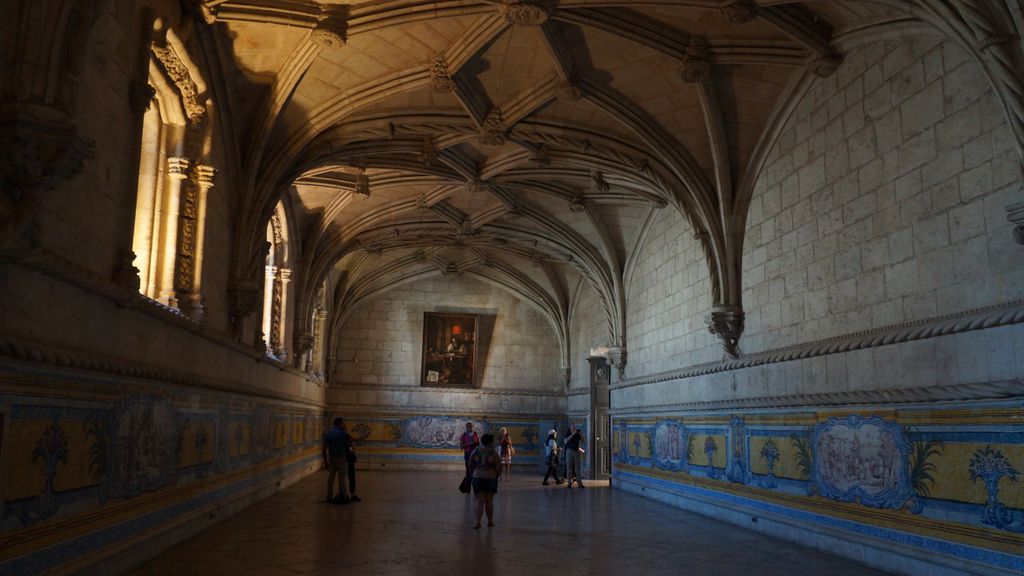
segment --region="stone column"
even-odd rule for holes
[[[276,287],[277,293],[274,298],[274,313],[276,317],[274,321],[276,333],[273,343],[276,356],[286,362],[288,356],[287,335],[287,326],[289,322],[288,305],[291,289],[291,269],[282,267],[278,269]]]

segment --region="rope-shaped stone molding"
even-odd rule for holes
[[[109,358],[87,352],[71,350],[13,338],[6,336],[0,336],[0,356],[30,362],[49,365],[61,368],[102,373],[118,377],[141,379],[197,388],[203,388],[219,392],[242,393],[251,396],[309,404],[308,399],[286,394],[253,389],[240,382],[219,381],[180,371],[153,366],[126,360]],[[284,371],[295,372],[289,366],[274,359],[260,359]]]
[[[822,406],[957,401],[961,401],[1018,397],[1024,395],[1024,380],[1018,380],[987,383],[955,384],[916,388],[805,394],[772,397],[766,396],[760,397],[689,402],[627,407],[612,411],[614,415],[626,415],[640,413],[669,412],[685,410],[722,410]]]
[[[332,383],[327,389],[331,391],[359,391],[382,392],[423,392],[427,393],[432,392],[494,396],[559,397],[564,397],[564,393],[560,391],[541,391],[501,388],[461,388],[425,387],[416,385],[404,386],[383,385],[379,386],[359,384],[338,384]]]
[[[702,364],[626,380],[612,387],[618,389],[688,378],[782,362],[797,360],[924,339],[982,329],[1010,325],[1024,322],[1024,299],[1002,305],[994,306],[928,320],[903,323],[896,325],[768,351],[734,360]]]

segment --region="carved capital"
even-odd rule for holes
[[[323,12],[317,24],[311,33],[310,40],[316,45],[324,49],[331,49],[343,47],[347,44],[347,15],[344,11],[338,10],[332,10]]]
[[[610,365],[615,367],[618,375],[621,380],[624,376],[624,373],[627,362],[627,349],[623,346],[615,346],[613,347],[609,347],[606,354],[607,359]]]
[[[208,190],[214,186],[217,171],[215,167],[202,164],[196,164],[193,169],[193,173],[196,179],[197,184],[202,188]]]
[[[504,124],[503,117],[501,110],[497,108],[493,108],[487,114],[481,127],[481,132],[479,138],[480,143],[486,146],[502,146],[506,141],[506,135],[507,129]]]
[[[149,107],[156,93],[155,89],[146,82],[133,80],[129,84],[129,106],[132,112],[139,114],[144,113]]]
[[[1006,207],[1007,217],[1008,220],[1015,225],[1013,232],[1014,238],[1017,243],[1024,245],[1024,202],[1019,202]]]
[[[695,83],[700,82],[708,78],[710,74],[712,61],[709,44],[703,38],[697,37],[691,37],[680,63],[679,72],[681,79],[687,83]]]
[[[431,60],[430,67],[431,85],[433,90],[437,92],[453,92],[455,89],[455,85],[452,79],[445,55],[443,54],[438,54]]]
[[[118,253],[117,260],[117,264],[112,276],[113,281],[119,286],[133,292],[139,292],[140,286],[139,269],[133,265],[137,256],[133,251],[127,250],[123,250]]]
[[[260,286],[256,282],[239,280],[232,283],[228,290],[229,302],[229,320],[236,328],[241,326],[245,319],[256,311],[262,302]]]
[[[733,24],[737,24],[749,22],[757,18],[758,14],[758,4],[753,0],[734,0],[734,1],[722,7],[721,12],[725,20]]]
[[[74,125],[65,119],[63,114],[47,108],[27,105],[20,109],[0,110],[0,168],[0,185],[9,196],[16,200],[34,192],[51,190],[64,180],[74,177],[82,171],[85,160],[92,157],[92,143],[78,134]]]
[[[551,14],[550,8],[546,5],[538,2],[522,1],[516,1],[506,4],[503,8],[503,12],[508,23],[521,26],[538,26],[545,23],[549,18]]]
[[[294,336],[294,346],[296,361],[311,350],[314,341],[313,336],[309,331],[301,331]]]
[[[745,314],[739,306],[722,306],[713,308],[710,314],[704,319],[710,333],[716,336],[721,340],[726,355],[730,358],[737,359],[740,353],[738,343],[744,329]]]
[[[190,162],[187,158],[179,157],[167,157],[167,170],[170,177],[177,180],[186,180],[190,175]]]
[[[843,61],[843,55],[836,53],[829,53],[821,56],[811,61],[811,67],[814,74],[821,78],[827,78],[836,72]]]

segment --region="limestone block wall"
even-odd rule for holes
[[[463,464],[457,441],[466,421],[474,421],[480,433],[508,427],[520,456],[513,463],[518,466],[539,467],[542,461],[537,451],[539,437],[564,417],[566,405],[559,344],[550,323],[533,307],[500,288],[472,278],[440,276],[399,286],[355,306],[333,341],[337,365],[327,397],[330,411],[342,415],[361,430],[360,467],[459,468]],[[453,312],[479,314],[478,387],[470,389],[420,386],[424,312]]]
[[[743,260],[743,299],[747,315],[742,347],[748,353],[909,321],[1017,300],[1024,275],[1024,253],[1014,244],[1004,209],[1019,193],[1019,163],[1005,115],[981,69],[956,45],[931,36],[869,44],[850,52],[838,73],[817,83],[803,98],[767,160],[750,206]]]
[[[419,387],[422,357],[424,312],[458,312],[480,315],[481,339],[490,326],[489,345],[479,347],[477,354],[479,387],[483,389],[498,388],[545,391],[554,391],[560,387],[560,347],[552,326],[536,309],[505,291],[475,279],[461,277],[439,277],[402,285],[358,304],[347,317],[334,342],[334,353],[339,364],[332,380],[343,386],[349,384],[366,384]]]
[[[739,360],[721,362],[714,353],[673,356],[668,342],[659,354],[649,353],[643,329],[648,313],[630,297],[630,366],[612,391],[616,459],[613,472],[615,486],[756,529],[852,556],[901,574],[1015,573],[1021,571],[1022,517],[1008,470],[1024,466],[1019,415],[1024,390],[1022,281],[1024,253],[1014,242],[1004,209],[1019,192],[1018,162],[1004,114],[981,71],[957,46],[924,36],[851,48],[836,75],[817,81],[798,104],[770,154],[755,189],[744,243],[743,298],[747,319]],[[635,273],[687,260],[685,246],[642,254]],[[682,318],[657,326],[663,340],[684,339],[693,327]],[[684,273],[674,279],[683,302],[701,286]]]
[[[627,376],[650,374],[682,365],[690,365],[721,359],[720,345],[706,329],[703,319],[711,304],[708,268],[700,246],[690,227],[675,209],[661,209],[647,232],[643,247],[635,261],[627,291],[627,337],[629,342]]]

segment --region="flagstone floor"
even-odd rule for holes
[[[510,482],[501,484],[495,503],[496,528],[473,530],[473,497],[458,493],[459,474],[450,472],[359,471],[358,479],[361,502],[343,506],[322,503],[326,473],[318,473],[229,519],[134,571],[140,575],[276,575],[317,574],[340,576],[457,575],[489,576],[514,575],[643,575],[728,576],[793,575],[864,576],[883,574],[866,566],[720,522],[594,483],[584,490],[541,485],[539,476],[515,471]]]

